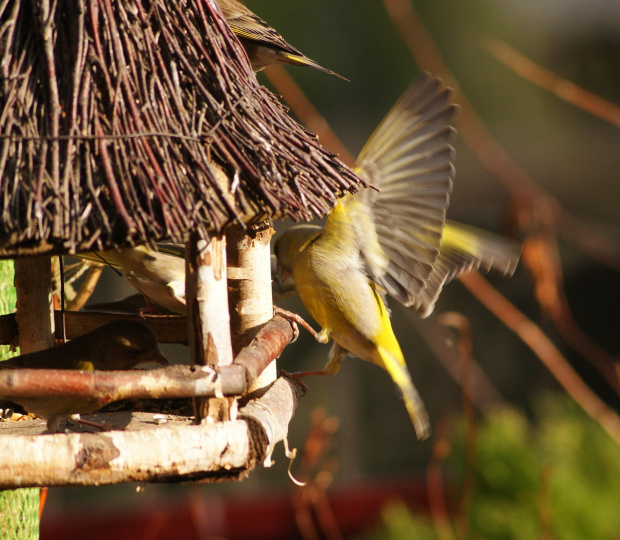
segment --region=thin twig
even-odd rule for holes
[[[620,417],[611,409],[586,385],[557,348],[537,325],[529,319],[495,289],[478,272],[473,272],[460,277],[461,281],[471,293],[522,340],[537,356],[568,393],[584,410],[594,421],[600,424],[616,443],[620,445]]]
[[[561,99],[605,121],[620,127],[620,107],[582,88],[553,72],[538,65],[506,43],[493,37],[488,37],[482,40],[482,46],[497,59],[522,77],[547,90]]]
[[[427,481],[430,512],[432,517],[439,540],[455,540],[455,536],[451,526],[447,509],[443,485],[442,468],[444,462],[450,451],[451,445],[449,437],[450,423],[448,417],[443,417],[437,423],[435,429],[435,441],[431,458],[427,470]]]

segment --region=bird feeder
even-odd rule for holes
[[[198,398],[199,425],[180,420],[163,426],[146,417],[131,416],[125,431],[47,435],[14,433],[0,436],[4,455],[19,456],[0,465],[0,487],[88,485],[129,481],[207,480],[242,477],[283,438],[296,406],[297,393],[289,381],[256,381],[293,336],[289,323],[273,315],[270,288],[268,219],[288,217],[303,221],[327,213],[340,195],[357,189],[364,183],[313,135],[289,117],[278,100],[257,82],[244,51],[226,24],[214,0],[168,2],[93,0],[9,0],[0,7],[0,209],[0,257],[16,260],[17,314],[0,320],[0,335],[6,344],[16,330],[22,353],[47,348],[59,334],[75,335],[106,322],[104,314],[54,314],[51,301],[50,256],[168,242],[186,243],[188,318],[146,319],[161,339],[189,342],[193,362],[205,368],[164,368],[157,383],[137,381],[144,373],[126,373],[128,391],[122,397],[183,395]],[[61,378],[50,392],[94,392],[106,387],[109,399],[119,399],[119,386],[102,371]],[[250,384],[268,387],[236,413],[237,398],[247,393]],[[0,394],[8,382],[0,377]]]

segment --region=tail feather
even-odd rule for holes
[[[426,440],[430,435],[430,426],[428,414],[421,398],[412,381],[404,360],[398,358],[384,348],[379,347],[379,353],[382,358],[384,366],[402,393],[406,407],[415,429],[418,440]]]

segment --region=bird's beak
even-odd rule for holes
[[[144,355],[141,359],[141,363],[154,363],[166,366],[170,364],[164,356],[158,347],[152,351]]]
[[[277,274],[280,284],[283,284],[293,275],[291,271],[284,269],[279,263],[277,266]]]

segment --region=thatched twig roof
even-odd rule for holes
[[[170,2],[155,0],[8,0],[0,5],[0,205],[2,213],[0,232],[0,257],[10,257],[38,253],[65,253],[166,240],[183,242],[189,230],[199,230],[204,236],[232,221],[246,223],[262,215],[307,219],[327,213],[338,195],[358,187],[361,181],[332,154],[318,143],[317,138],[287,116],[277,99],[256,81],[243,50],[228,28],[212,0],[185,0]]]

